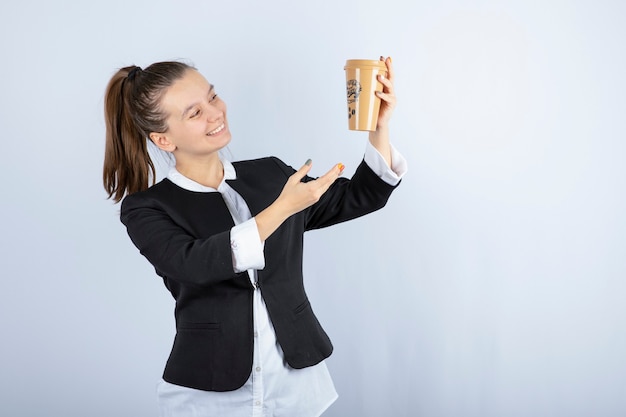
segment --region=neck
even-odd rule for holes
[[[217,189],[223,180],[224,174],[223,164],[219,159],[217,152],[215,152],[208,157],[193,159],[187,159],[187,158],[180,160],[177,157],[176,164],[176,170],[189,179],[206,186]]]

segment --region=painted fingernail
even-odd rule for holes
[[[381,54],[380,59],[382,62],[384,59],[384,58]]]
[[[339,169],[341,173],[345,168],[345,165],[342,163],[338,163],[337,166]]]
[[[306,160],[305,165],[309,166],[310,164],[311,166],[312,161],[311,159],[307,159],[307,162]]]

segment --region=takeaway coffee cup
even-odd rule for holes
[[[386,66],[383,61],[375,60],[358,60],[347,60],[344,68],[346,73],[346,81],[348,112],[349,129],[361,131],[375,131],[376,127],[381,100],[375,94],[376,91],[382,91],[383,85],[376,79],[379,74],[386,75]]]

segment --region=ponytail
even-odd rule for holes
[[[185,71],[194,67],[178,62],[162,62],[153,64],[144,70],[139,67],[131,66],[120,69],[111,79],[106,89],[104,104],[106,132],[105,154],[103,172],[103,183],[108,196],[118,202],[126,195],[147,189],[151,178],[154,183],[156,176],[154,164],[149,155],[147,142],[151,132],[163,132],[167,130],[166,115],[159,110],[159,104],[165,90],[184,75]]]

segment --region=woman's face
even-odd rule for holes
[[[152,133],[149,137],[162,149],[174,153],[177,159],[189,157],[199,157],[216,152],[228,144],[231,138],[226,116],[226,105],[217,95],[213,87],[197,70],[189,69],[182,78],[176,81],[166,91],[160,103],[161,109],[167,116],[168,130],[163,133]]]

